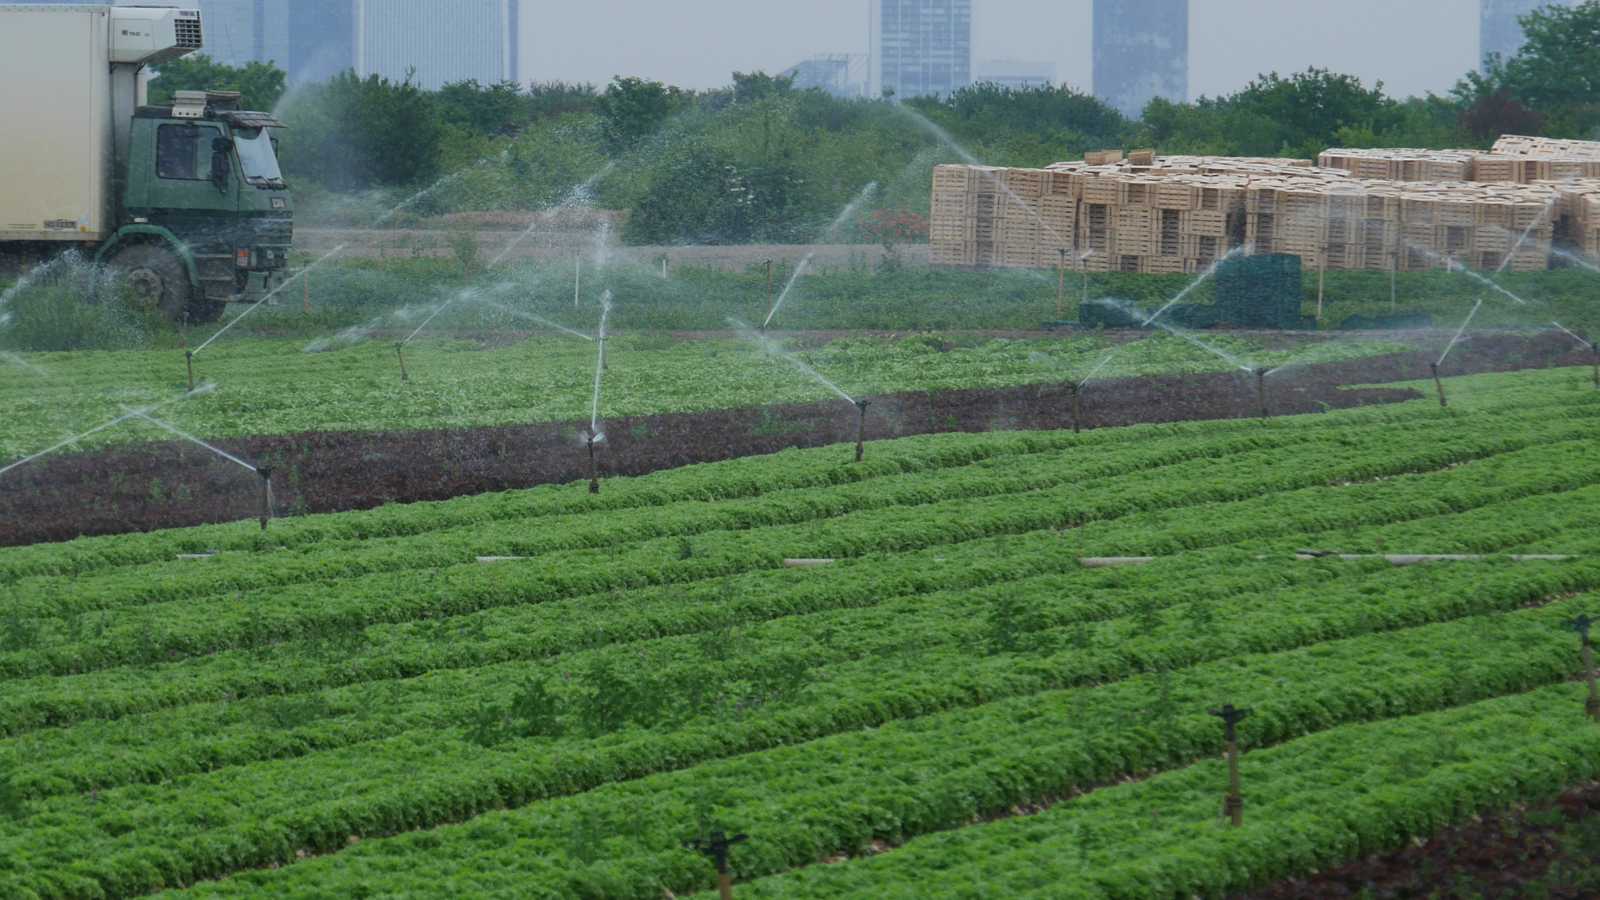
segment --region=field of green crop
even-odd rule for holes
[[[591,411],[596,345],[579,337],[538,337],[478,342],[420,339],[404,351],[410,381],[402,383],[393,341],[367,341],[308,353],[306,341],[254,340],[218,343],[195,357],[196,381],[216,383],[216,392],[165,408],[161,416],[202,437],[215,438],[320,431],[362,431],[491,426],[588,419]],[[908,337],[852,337],[798,352],[800,358],[858,397],[901,391],[1013,386],[1081,377],[1107,354],[1108,341],[1096,336],[1025,340],[919,335]],[[834,396],[826,387],[757,344],[742,340],[677,340],[659,335],[622,335],[608,340],[608,367],[598,409],[602,418],[824,400]],[[0,364],[0,465],[121,415],[124,409],[180,396],[187,387],[183,351],[172,349],[19,354],[30,367]],[[1231,364],[1176,337],[1154,336],[1119,354],[1100,373],[1100,377],[1214,371]],[[1269,351],[1250,339],[1216,336],[1207,342],[1260,365],[1356,358],[1406,349],[1392,342],[1347,340]],[[85,438],[80,448],[167,438],[156,426],[134,422]]]
[[[861,465],[836,446],[610,480],[596,497],[577,484],[333,515],[88,539],[0,550],[0,893],[7,897],[208,896],[683,896],[714,887],[712,866],[684,844],[717,828],[750,835],[731,855],[739,896],[1184,896],[1223,893],[1394,846],[1456,820],[1600,775],[1600,726],[1585,719],[1575,615],[1600,615],[1600,397],[1583,369],[1453,379],[1449,410],[1427,401],[1283,419],[1056,432],[929,436],[871,444]],[[1242,724],[1245,827],[1223,821],[1222,730],[1205,710],[1225,702],[1255,710]],[[1380,561],[1296,560],[1303,547],[1355,553],[1486,553],[1487,560],[1394,568]],[[1084,568],[1080,556],[1155,556],[1145,567]],[[1568,554],[1567,561],[1511,562],[1512,553]],[[828,566],[789,568],[794,558],[836,560]]]

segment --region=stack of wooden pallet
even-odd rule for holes
[[[1562,196],[1562,217],[1567,237],[1575,248],[1587,257],[1592,263],[1600,261],[1600,178],[1558,182],[1555,186]]]
[[[1600,240],[1600,210],[1591,199],[1568,199],[1557,184],[1434,182],[1354,178],[1344,169],[1333,170],[1282,161],[1192,157],[1155,157],[1096,165],[1088,161],[1059,163],[1042,170],[941,166],[934,174],[932,257],[936,264],[968,266],[1063,267],[1077,270],[1159,273],[1199,272],[1232,249],[1248,244],[1253,252],[1298,254],[1310,269],[1416,270],[1450,266],[1522,270],[1546,268],[1555,225],[1566,210],[1582,208]]]
[[[1539,181],[1600,177],[1600,142],[1572,141],[1519,136],[1504,136],[1487,152],[1464,150],[1369,149],[1329,149],[1319,156],[1319,166],[1345,171],[1361,179],[1412,182],[1440,182],[1531,183]]]
[[[1474,153],[1470,151],[1403,149],[1330,149],[1321,154],[1318,161],[1320,167],[1345,171],[1359,179],[1416,182],[1464,181],[1470,178]]]
[[[1507,135],[1500,138],[1490,152],[1497,159],[1509,161],[1515,165],[1518,180],[1524,182],[1594,178],[1600,178],[1600,142],[1552,139],[1526,136]]]

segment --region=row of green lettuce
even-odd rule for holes
[[[818,522],[720,530],[699,535],[686,544],[682,538],[653,538],[489,566],[471,562],[419,572],[405,571],[255,588],[199,569],[203,591],[192,591],[178,575],[155,586],[165,593],[142,603],[60,619],[32,634],[26,646],[0,654],[0,670],[9,680],[81,674],[133,664],[157,663],[423,619],[435,619],[611,591],[688,583],[781,567],[785,557],[857,558],[925,549],[965,540],[1051,529],[1072,529],[1079,554],[1168,553],[1271,534],[1257,531],[1248,511],[1263,502],[1319,495],[1320,486],[1359,482],[1302,507],[1300,520],[1325,527],[1373,522],[1384,500],[1439,510],[1583,486],[1600,480],[1600,463],[1589,454],[1591,425],[1557,422],[1512,436],[1457,434],[1411,443],[1395,439],[1369,447],[1347,446],[1348,455],[1259,451],[1149,470],[1146,478],[1107,480],[1092,490],[1073,485],[988,497],[848,513]],[[1100,539],[1086,524],[1112,523],[1145,512],[1166,520],[1158,533],[1142,527]],[[71,585],[103,597],[128,584],[143,595],[150,590],[138,573]],[[517,552],[514,536],[488,545],[491,551]],[[1217,522],[1218,507],[1227,510],[1232,528]],[[43,602],[53,589],[37,585]],[[1450,467],[1440,476],[1419,475]]]
[[[310,353],[299,340],[214,345],[193,357],[196,379],[216,385],[216,390],[167,407],[159,415],[206,440],[315,432],[366,432],[590,422],[595,343],[561,335],[522,340],[490,333],[483,342],[421,337],[405,351],[408,380],[402,380],[392,338]],[[597,412],[603,419],[829,401],[836,393],[756,343],[725,339],[676,339],[669,335],[618,335],[607,342],[607,369]],[[990,338],[946,350],[941,339],[859,337],[814,347],[786,347],[855,396],[1044,384],[1081,377],[1109,354],[1110,341],[1092,336],[1024,339]],[[187,371],[184,353],[174,350],[31,354],[22,366],[0,366],[0,415],[9,425],[0,438],[0,464],[20,458],[120,415],[123,407],[160,402],[183,393]],[[1109,357],[1100,378],[1229,371],[1233,364],[1175,337],[1155,334]],[[1223,336],[1218,349],[1264,366],[1369,357],[1408,349],[1399,343],[1355,340],[1308,344],[1296,350],[1267,350],[1260,341]],[[83,449],[171,439],[156,426],[137,420],[82,438]]]
[[[844,484],[885,475],[925,471],[1024,454],[1077,447],[1099,449],[1133,444],[1179,446],[1192,440],[1283,429],[1330,428],[1457,421],[1462,410],[1512,411],[1580,409],[1597,401],[1591,393],[1573,387],[1586,374],[1577,370],[1553,370],[1452,379],[1453,408],[1445,411],[1419,403],[1353,409],[1267,422],[1188,422],[1099,430],[1077,435],[1058,432],[1003,432],[978,435],[934,435],[875,442],[864,464],[841,466],[838,447],[796,450],[774,455],[685,467],[641,477],[608,479],[605,492],[594,497],[561,485],[461,498],[448,501],[388,506],[366,511],[296,517],[275,522],[269,535],[239,524],[204,526],[133,535],[86,538],[59,544],[0,549],[0,580],[11,581],[28,574],[73,574],[103,567],[171,559],[178,554],[234,549],[257,550],[345,539],[412,535],[469,525],[587,511],[610,510],[694,500],[731,499],[756,496],[768,491]]]
[[[1540,621],[1549,641],[1517,641],[1549,649],[1538,661],[1545,679],[1566,677],[1576,663],[1575,641],[1562,631],[1560,616],[1593,607],[1591,592],[1600,586],[1600,566],[1587,557],[1574,563],[1415,567],[1337,587],[1325,583],[1208,599],[1208,623],[1144,608],[1098,622],[1027,623],[1028,648],[1007,651],[963,624],[973,607],[935,610],[920,624],[909,609],[880,611],[875,622],[840,621],[841,646],[818,646],[808,654],[797,639],[811,623],[779,622],[743,656],[723,660],[704,642],[678,641],[673,665],[633,652],[608,659],[613,679],[624,683],[646,669],[666,671],[675,682],[760,679],[761,671],[819,673],[816,692],[804,684],[735,727],[715,714],[692,715],[684,721],[634,721],[626,714],[604,733],[503,735],[487,741],[469,732],[424,727],[289,759],[262,761],[164,781],[44,798],[28,817],[0,830],[0,849],[56,875],[87,866],[102,878],[142,877],[148,863],[183,882],[240,868],[288,862],[292,853],[337,851],[353,836],[369,837],[468,819],[501,807],[524,807],[540,822],[548,804],[588,803],[611,791],[647,790],[653,779],[754,764],[766,755],[793,756],[770,771],[791,773],[799,766],[845,767],[830,742],[910,716],[904,727],[929,741],[924,704],[941,692],[955,696],[940,706],[988,705],[993,696],[1102,684],[1260,653],[1287,651],[1340,639],[1555,603]],[[1007,741],[974,744],[970,733],[959,740],[958,760],[1004,755]],[[756,776],[727,780],[730,792],[796,789],[784,773],[777,785]],[[1114,702],[1106,707],[1135,731],[1148,724],[1151,711]],[[1365,666],[1348,684],[1359,695],[1396,676]],[[569,659],[544,672],[552,679],[595,670],[581,659]],[[1335,683],[1302,668],[1292,684],[1313,693]],[[925,803],[926,784],[902,784],[881,755],[882,776]],[[924,760],[915,769],[931,775],[950,763]],[[1578,553],[1593,553],[1600,545],[1593,539],[1573,545]],[[892,641],[857,633],[893,627]],[[1459,669],[1451,691],[1472,683]],[[1267,683],[1280,692],[1286,684],[1277,676]],[[1047,587],[1034,597],[1042,601],[1056,593]],[[1522,658],[1493,651],[1494,660]],[[838,772],[822,781],[839,785]]]
[[[283,896],[327,895],[355,885],[380,893],[432,890],[443,884],[467,894],[515,888],[528,896],[652,897],[710,886],[710,867],[684,843],[715,826],[752,834],[733,859],[740,877],[769,875],[875,845],[969,824],[975,819],[1216,756],[1221,732],[1202,708],[1224,697],[1257,710],[1244,738],[1251,749],[1332,728],[1327,738],[1346,753],[1354,734],[1337,726],[1425,712],[1564,681],[1576,656],[1573,640],[1561,634],[1558,619],[1578,608],[1569,602],[1554,608],[1317,646],[1313,651],[1244,659],[1097,688],[1063,691],[739,756],[502,812],[488,812],[460,825],[357,843],[333,855],[270,871],[252,871],[196,889],[201,895],[236,895],[264,891]],[[1566,766],[1549,779],[1553,788],[1591,773],[1597,735],[1582,717],[1581,688],[1560,684],[1521,704],[1504,700],[1516,714],[1496,718],[1500,739],[1523,747],[1557,733],[1582,740],[1589,768]],[[341,821],[323,805],[242,827],[233,839],[212,831],[205,847],[213,854],[245,853],[264,842],[291,843],[289,819],[314,822],[342,842]],[[115,880],[130,875],[124,861],[133,858],[169,878],[197,860],[153,849],[125,851],[78,866],[76,873],[113,889],[148,887]],[[1430,744],[1454,743],[1455,753],[1477,733],[1448,718],[1390,725]],[[1170,809],[1176,823],[1213,824],[1223,781],[1218,763],[1204,763],[1205,807]],[[1140,822],[1167,804],[1151,804],[1119,829],[1109,821],[1101,838],[1110,854],[1137,857]],[[467,785],[418,780],[414,789],[437,798],[470,794]],[[404,804],[390,791],[363,797],[368,818]],[[1267,790],[1270,770],[1251,782],[1252,794]],[[1504,792],[1479,798],[1482,803],[1515,799]],[[1404,754],[1415,746],[1403,737],[1393,749]],[[1334,845],[1329,855],[1356,848]]]
[[[429,672],[426,679],[383,680],[177,707],[143,715],[89,721],[6,739],[0,750],[37,761],[11,783],[30,797],[106,788],[137,781],[154,783],[210,769],[314,753],[414,730],[456,729],[482,743],[532,736],[589,739],[632,728],[657,731],[737,716],[777,714],[796,725],[799,709],[843,692],[878,719],[817,719],[859,726],[1029,691],[1057,681],[1017,667],[1017,662],[1072,649],[1082,658],[1049,663],[1058,673],[1082,669],[1086,678],[1116,674],[1116,662],[1096,657],[1091,648],[1116,646],[1137,669],[1146,642],[1211,632],[1230,616],[1247,615],[1275,590],[1345,596],[1378,588],[1453,590],[1482,572],[1420,569],[1396,574],[1385,565],[1258,560],[1238,550],[1184,555],[1129,572],[1079,569],[1058,553],[1011,551],[1002,570],[966,571],[900,595],[882,596],[870,571],[851,584],[835,579],[773,604],[748,596],[742,587],[692,596],[657,596],[607,603],[590,598],[545,617],[508,616],[490,636],[481,622],[445,631],[420,622],[403,630],[404,639],[276,647],[270,664],[318,670],[339,652],[354,666],[400,657]],[[1368,541],[1398,540],[1419,528],[1472,530],[1479,553],[1515,549],[1531,536],[1581,531],[1600,519],[1591,509],[1598,487],[1364,532]],[[655,627],[630,631],[628,615],[654,620]],[[204,735],[174,744],[171,733]]]

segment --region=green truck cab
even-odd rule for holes
[[[134,115],[129,136],[126,177],[120,191],[119,229],[99,250],[97,258],[122,272],[130,293],[141,303],[173,319],[212,321],[219,317],[227,301],[268,291],[286,269],[293,236],[293,203],[279,166],[271,130],[283,126],[269,114],[237,109],[238,94],[215,92],[179,92],[174,107],[140,107]]]

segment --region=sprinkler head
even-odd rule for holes
[[[864,399],[852,401],[863,413],[864,413],[871,401]]]
[[[1231,704],[1226,704],[1219,708],[1208,710],[1209,714],[1222,720],[1226,730],[1227,739],[1231,741],[1235,740],[1237,724],[1252,713],[1252,708],[1236,708]]]

